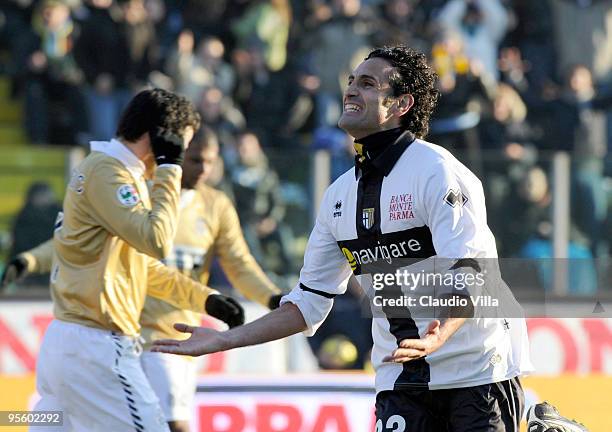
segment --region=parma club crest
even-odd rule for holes
[[[365,229],[371,229],[374,224],[375,218],[375,209],[373,208],[364,208],[362,211],[362,223]]]

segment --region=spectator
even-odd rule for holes
[[[494,157],[484,159],[484,170],[487,181],[485,187],[489,212],[489,219],[493,227],[499,228],[499,232],[505,229],[502,225],[514,223],[507,220],[507,202],[513,202],[512,192],[518,188],[518,184],[526,175],[527,171],[533,167],[537,160],[537,153],[536,148],[532,142],[533,133],[526,121],[526,106],[516,91],[506,84],[498,84],[495,94],[490,115],[485,115],[478,127],[480,143],[484,151],[488,150]],[[500,239],[502,256],[516,254],[518,248],[505,244],[507,238],[510,243],[516,243],[516,236],[507,237],[501,234]],[[518,215],[513,221],[522,220]],[[519,240],[519,247],[523,241]]]
[[[498,53],[498,48],[508,28],[509,16],[499,0],[450,0],[440,12],[438,19],[443,29],[460,33],[465,43],[465,51],[471,62],[482,68],[482,75],[485,79],[497,81],[499,77],[497,65]]]
[[[424,38],[427,34],[427,17],[421,3],[425,3],[420,0],[392,0],[379,3],[380,11],[380,22],[377,26],[377,31],[373,36],[376,46],[388,45],[405,44],[424,52],[429,51],[429,44]]]
[[[177,44],[168,59],[165,66],[166,73],[172,78],[177,91],[196,103],[204,88],[214,86],[218,88],[225,94],[231,94],[235,84],[235,74],[233,69],[223,58],[225,49],[220,39],[216,37],[207,37],[202,40],[196,54],[194,50],[194,38],[192,30],[183,30],[178,38]]]
[[[441,102],[438,106],[431,124],[430,140],[448,148],[459,150],[468,153],[457,156],[473,170],[480,172],[481,149],[476,128],[480,121],[480,106],[483,102],[488,104],[490,99],[489,93],[491,90],[485,84],[479,74],[481,70],[473,65],[464,50],[463,39],[459,33],[447,32],[440,35],[440,39],[433,47],[433,65],[439,77],[437,84],[441,94]]]
[[[174,90],[178,93],[185,96],[193,102],[197,102],[197,94],[193,94],[192,88],[193,76],[192,72],[196,59],[194,48],[195,46],[194,33],[189,29],[183,29],[178,36],[175,44],[168,56],[164,65],[164,71],[172,80]]]
[[[74,42],[78,35],[78,30],[71,18],[70,9],[62,2],[55,0],[45,0],[39,6],[34,15],[30,34],[25,36],[23,42],[28,54],[22,69],[25,73],[25,127],[31,142],[39,143],[77,144],[80,134],[87,132],[87,119],[82,110],[83,98],[80,87],[83,81],[83,73],[76,63],[73,53]]]
[[[291,136],[292,130],[298,123],[308,121],[308,113],[304,113],[304,118],[298,119],[294,116],[298,113],[293,111],[298,99],[303,95],[307,99],[311,97],[308,88],[303,86],[314,85],[318,87],[319,81],[308,80],[308,76],[301,75],[295,70],[294,65],[287,65],[283,70],[272,72],[265,66],[263,47],[259,44],[254,44],[246,51],[238,50],[234,52],[238,67],[238,84],[235,94],[236,101],[245,114],[248,128],[256,133],[264,147],[281,147],[285,144],[292,145],[293,141]]]
[[[12,238],[12,246],[8,256],[7,262],[9,262],[22,252],[26,251],[48,240],[53,233],[54,225],[59,213],[62,209],[61,205],[49,184],[44,182],[34,182],[28,189],[25,199],[25,203],[17,215],[13,223],[11,232]],[[29,277],[22,283],[26,285],[37,286],[41,287],[48,283],[48,275],[38,275]]]
[[[211,36],[203,39],[200,43],[196,65],[201,68],[211,77],[211,84],[217,87],[225,94],[230,94],[235,85],[235,74],[232,67],[224,60],[225,48],[221,39]]]
[[[122,20],[121,31],[127,45],[129,56],[123,60],[127,63],[128,68],[127,73],[127,85],[130,91],[134,93],[140,90],[147,84],[151,72],[156,69],[158,60],[158,53],[154,22],[145,6],[144,0],[119,0],[122,13]]]
[[[515,143],[523,144],[531,142],[532,137],[530,128],[526,121],[527,111],[527,107],[519,95],[513,88],[506,84],[501,83],[496,88],[492,104],[492,115],[483,119],[479,125],[480,141],[483,149],[503,150],[508,144]]]
[[[609,0],[552,0],[552,17],[554,25],[554,39],[558,56],[557,68],[559,76],[563,76],[565,71],[574,64],[584,64],[589,70],[593,71],[597,80],[604,82],[612,80],[612,30],[609,23],[612,18],[612,8]]]
[[[551,130],[550,145],[559,150],[570,151],[573,155],[573,188],[574,196],[577,201],[572,207],[577,227],[588,237],[593,255],[598,256],[602,253],[599,249],[602,244],[602,232],[607,210],[607,201],[604,185],[604,164],[608,151],[606,110],[612,106],[612,95],[599,95],[595,88],[590,70],[585,65],[576,65],[570,69],[565,82],[564,88],[559,98],[550,103],[550,121],[554,126]]]
[[[117,6],[113,4],[113,0],[87,0],[87,5],[81,27],[82,31],[75,47],[75,54],[78,64],[84,72],[86,80],[86,97],[89,120],[90,134],[92,139],[105,139],[114,135],[119,117],[122,110],[129,100],[131,94],[128,83],[131,53],[120,21],[121,12]]]
[[[334,0],[331,18],[321,24],[308,43],[311,50],[313,67],[320,81],[320,87],[317,96],[317,126],[335,126],[341,112],[341,90],[347,82],[348,76],[354,65],[362,60],[366,55],[370,45],[369,36],[370,29],[363,15],[360,0]]]
[[[8,74],[11,79],[11,97],[15,98],[23,95],[23,86],[25,83],[25,77],[21,72],[21,68],[28,54],[27,41],[24,47],[24,39],[31,30],[31,19],[36,5],[33,0],[9,0],[0,3],[0,46],[8,51],[8,58],[0,60],[3,71]]]
[[[511,2],[515,25],[507,36],[505,44],[508,49],[502,51],[500,69],[507,82],[513,85],[519,92],[529,106],[531,102],[530,97],[540,95],[546,82],[556,77],[556,65],[557,55],[554,40],[553,27],[552,0],[542,0],[538,1],[526,0],[512,0]]]
[[[243,16],[232,24],[232,30],[237,41],[237,47],[244,49],[252,45],[255,40],[263,45],[263,55],[266,67],[271,71],[278,71],[283,68],[287,60],[287,45],[291,20],[291,9],[289,0],[252,0]]]
[[[213,130],[218,137],[221,144],[221,152],[226,163],[231,167],[235,164],[238,157],[235,142],[235,135],[246,127],[246,121],[240,110],[234,106],[232,99],[223,94],[220,89],[214,87],[210,87],[203,90],[198,104],[196,105],[202,117],[202,122]]]
[[[280,184],[277,174],[269,165],[268,160],[261,147],[257,135],[247,131],[240,134],[237,139],[239,160],[237,165],[232,168],[231,176],[236,204],[247,243],[258,262],[265,262],[269,264],[263,268],[268,268],[279,274],[285,274],[291,271],[292,264],[289,252],[289,241],[287,229],[282,223],[285,213],[285,206],[281,196]]]
[[[320,80],[314,72],[312,67],[305,58],[304,61],[299,62],[294,73],[292,71],[291,76],[294,81],[289,83],[288,89],[289,93],[287,100],[288,109],[286,111],[287,118],[285,126],[280,129],[281,134],[286,136],[286,138],[294,142],[296,138],[293,134],[303,134],[309,136],[315,128],[316,118],[316,97],[321,84]]]
[[[517,222],[512,223],[517,230],[518,239],[526,239],[519,253],[521,257],[533,260],[538,273],[540,286],[549,291],[553,290],[554,276],[552,233],[552,225],[549,218],[550,195],[546,174],[539,168],[531,168],[520,183],[518,209],[524,204],[523,210],[527,213],[517,215],[508,207],[508,220],[523,221],[524,227],[519,227]],[[579,295],[593,295],[597,289],[597,274],[592,255],[585,243],[584,238],[572,223],[570,230],[570,240],[567,252],[567,259],[565,270],[567,274],[567,286],[570,294]],[[522,204],[520,198],[525,200]]]
[[[174,0],[181,11],[181,20],[180,25],[184,28],[190,29],[194,32],[196,45],[204,35],[219,37],[225,44],[231,39],[231,32],[228,25],[229,19],[234,14],[241,14],[245,7],[246,2],[239,2],[231,0]]]

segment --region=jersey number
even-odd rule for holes
[[[403,417],[397,415],[393,415],[387,420],[386,425],[386,431],[383,427],[383,422],[380,418],[376,423],[376,428],[375,432],[404,432],[406,427],[406,422]]]

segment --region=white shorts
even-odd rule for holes
[[[160,402],[162,410],[167,421],[186,421],[192,417],[194,398],[197,382],[197,361],[177,355],[145,351],[141,357],[142,367],[150,383]]]
[[[49,326],[44,336],[37,362],[37,372],[36,387],[41,398],[34,410],[60,410],[64,412],[64,427],[59,430],[96,432],[123,431],[140,431],[169,432],[168,428],[157,398],[145,376],[140,363],[140,349],[138,343],[132,338],[77,324],[54,320]]]

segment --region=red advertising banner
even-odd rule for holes
[[[597,373],[612,375],[612,319],[576,318],[529,318],[527,322],[530,336],[531,354],[538,375],[581,374]],[[44,332],[52,317],[50,302],[4,302],[0,303],[0,374],[21,374],[35,371],[36,358]],[[295,336],[292,342],[280,341],[255,347],[251,347],[204,357],[201,369],[202,373],[232,372],[249,373],[279,373],[289,371],[313,371],[314,365],[303,336]],[[247,304],[247,319],[252,320],[264,311],[260,308]],[[204,320],[204,325],[217,326],[217,322],[212,319]],[[292,359],[287,358],[289,350],[294,353]],[[291,349],[287,349],[288,342],[292,344]],[[295,357],[301,361],[296,364]]]

